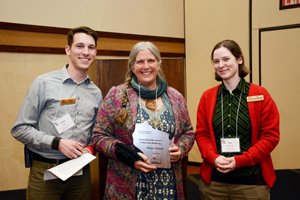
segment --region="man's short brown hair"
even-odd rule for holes
[[[97,41],[99,36],[98,36],[97,32],[90,28],[85,26],[80,26],[82,27],[78,27],[70,30],[67,36],[68,44],[71,48],[72,42],[73,44],[74,35],[77,33],[87,33],[85,34],[90,35],[94,38],[95,42],[95,46],[97,47]]]

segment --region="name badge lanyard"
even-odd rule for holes
[[[60,107],[60,102],[62,98],[62,90],[63,84],[61,81],[61,89],[59,103],[58,103],[56,111],[55,116],[52,122],[54,122],[56,119],[59,107]],[[65,106],[65,112],[67,115],[66,104]]]
[[[62,94],[63,82],[61,82],[61,87],[60,100],[57,106],[57,107],[54,119],[53,118],[52,122],[57,130],[59,134],[60,134],[66,130],[74,126],[75,125],[71,117],[67,112],[66,105],[64,106],[65,108],[65,115],[62,117],[58,119],[57,118],[58,110],[60,106],[60,103],[62,99]],[[69,95],[68,98],[76,92],[81,85],[77,87],[76,90]]]
[[[240,144],[238,136],[238,117],[240,105],[242,94],[242,92],[241,91],[240,96],[237,110],[236,119],[236,137],[234,138],[224,138],[224,128],[223,105],[223,90],[221,90],[221,102],[222,120],[222,132],[221,145],[221,149],[222,153],[240,152]]]

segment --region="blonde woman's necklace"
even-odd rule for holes
[[[156,101],[152,99],[148,99],[150,100],[147,100],[145,105],[147,109],[148,108],[150,110],[156,110]]]
[[[151,115],[153,116],[150,116],[150,125],[151,123],[153,127],[158,128],[160,125],[161,121],[157,115],[157,103],[156,105],[157,97],[157,87],[156,89],[156,98],[155,100],[151,99],[148,99],[145,104],[145,106],[147,109],[155,111],[156,112]],[[139,95],[140,93],[140,85],[139,87]],[[140,100],[140,104],[141,102],[141,98],[139,98]],[[141,111],[141,115],[142,117],[142,113]]]

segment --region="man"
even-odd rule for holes
[[[69,63],[60,70],[44,74],[37,77],[31,85],[27,93],[19,111],[11,132],[14,137],[25,145],[25,149],[30,151],[32,158],[31,167],[26,195],[28,200],[39,199],[69,199],[88,200],[90,197],[91,182],[89,164],[83,168],[83,174],[78,176],[74,176],[65,181],[59,179],[49,180],[44,180],[44,172],[48,169],[64,162],[78,157],[85,153],[95,153],[91,144],[91,134],[98,109],[102,101],[102,95],[100,90],[90,79],[87,73],[89,68],[95,60],[97,51],[96,49],[98,36],[95,31],[87,27],[79,27],[71,30],[68,34],[68,44],[65,48],[66,53],[69,57]]]

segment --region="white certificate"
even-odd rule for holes
[[[159,168],[170,168],[171,166],[170,157],[170,153],[168,149],[173,146],[173,139],[169,141],[169,134],[152,128],[153,127],[148,124],[146,120],[144,123],[137,123],[133,134],[133,141],[134,145],[142,151],[149,160],[151,165],[155,166]]]
[[[44,174],[44,180],[48,180],[60,178],[63,181],[67,180],[69,177],[74,176],[82,175],[82,168],[96,158],[96,157],[88,153],[86,153],[75,159],[72,159],[68,161],[47,170]]]

